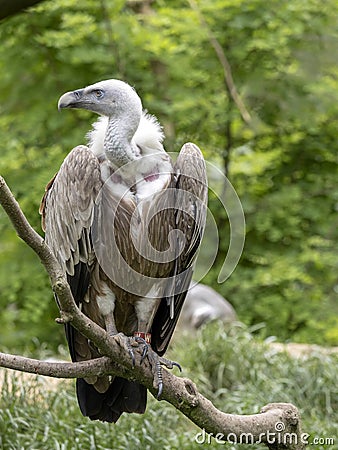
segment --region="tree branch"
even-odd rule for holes
[[[103,357],[86,361],[72,363],[62,362],[56,362],[42,361],[35,359],[14,355],[7,354],[0,352],[0,367],[3,367],[23,372],[47,376],[51,376],[55,378],[79,378],[87,376],[101,375],[106,374],[113,370],[114,366],[109,358]]]
[[[203,16],[195,0],[188,0],[191,8],[196,12],[199,18],[202,27],[206,30],[208,37],[210,43],[214,50],[223,69],[226,86],[230,96],[236,105],[241,115],[244,122],[248,125],[250,125],[252,120],[251,116],[246,107],[244,103],[239,95],[233,78],[230,64],[221,45],[210,28],[207,22]]]
[[[148,388],[153,395],[157,397],[157,387],[153,385],[153,378],[150,361],[146,359],[141,363],[141,353],[135,350],[136,364],[132,365],[129,354],[125,351],[121,335],[111,337],[100,327],[81,312],[74,302],[67,280],[56,259],[40,236],[32,229],[4,180],[0,176],[0,202],[11,221],[18,235],[36,252],[49,275],[53,290],[57,294],[60,305],[61,317],[58,322],[71,322],[74,327],[93,342],[103,356],[93,360],[74,363],[65,363],[45,362],[19,356],[0,353],[0,366],[27,372],[49,376],[67,378],[109,374],[116,375],[131,380],[136,380]],[[300,420],[297,408],[290,404],[271,404],[264,407],[259,414],[249,415],[242,415],[227,414],[219,410],[207,399],[200,394],[192,381],[186,378],[179,378],[164,369],[163,374],[163,392],[161,397],[183,413],[206,433],[210,433],[218,439],[224,441],[248,443],[260,442],[266,444],[270,449],[279,450],[283,449],[298,450],[305,448],[301,440]]]

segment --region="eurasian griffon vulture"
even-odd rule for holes
[[[92,111],[101,116],[89,134],[89,144],[76,146],[64,160],[58,173],[48,185],[41,206],[42,219],[46,240],[65,272],[75,300],[85,314],[112,335],[123,333],[127,341],[136,340],[151,348],[148,352],[156,356],[159,364],[164,363],[162,356],[166,350],[174,330],[188,289],[205,224],[207,196],[207,183],[204,159],[199,149],[192,143],[184,145],[174,164],[162,146],[163,134],[156,119],[143,111],[141,101],[134,89],[125,82],[111,79],[61,95],[58,108],[80,108]],[[77,396],[82,413],[92,418],[115,423],[123,412],[144,413],[146,405],[146,389],[140,384],[117,377],[102,376],[77,380]],[[82,361],[101,356],[95,346],[70,325],[66,323],[66,333],[72,361]]]

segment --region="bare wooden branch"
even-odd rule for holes
[[[10,369],[35,374],[47,376],[51,376],[55,378],[78,378],[86,376],[91,376],[105,374],[109,373],[112,369],[112,364],[110,359],[106,357],[97,358],[92,360],[73,363],[61,362],[41,361],[36,359],[28,358],[17,355],[11,355],[0,352],[0,367],[4,367]]]
[[[0,202],[12,222],[17,234],[36,252],[50,277],[53,290],[57,294],[61,309],[61,321],[70,321],[75,328],[93,342],[104,356],[93,360],[75,363],[59,363],[39,361],[19,356],[0,353],[0,366],[27,372],[49,376],[66,378],[108,374],[113,374],[131,380],[136,380],[146,386],[153,395],[157,398],[157,387],[153,385],[153,376],[151,368],[151,359],[146,359],[141,363],[141,354],[135,349],[136,363],[133,367],[129,354],[125,351],[122,335],[111,337],[100,327],[81,312],[74,302],[68,283],[57,261],[40,236],[32,229],[4,180],[0,176]],[[191,379],[175,377],[171,372],[163,370],[163,392],[160,398],[170,403],[202,429],[202,433],[208,433],[221,441],[253,444],[259,442],[266,444],[270,449],[279,450],[283,449],[298,450],[305,448],[301,438],[305,439],[300,430],[300,420],[297,408],[290,404],[271,404],[264,407],[260,413],[251,415],[237,415],[225,413],[219,410],[207,399],[200,394]]]

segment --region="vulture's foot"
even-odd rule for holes
[[[152,349],[147,356],[151,366],[154,378],[153,383],[154,387],[158,389],[157,398],[161,396],[163,388],[162,365],[169,369],[173,369],[174,366],[178,367],[180,371],[182,371],[181,366],[175,362],[159,356]]]
[[[127,336],[122,333],[112,335],[118,341],[119,345],[125,349],[129,354],[131,358],[133,366],[135,366],[136,360],[134,351],[135,349],[141,352],[141,365],[145,358],[147,357],[150,364],[154,379],[153,380],[153,386],[158,389],[157,398],[160,398],[163,388],[162,366],[172,370],[175,365],[181,372],[182,370],[180,364],[160,356],[152,349],[148,340],[142,337],[138,336],[131,337]]]
[[[111,333],[112,336],[125,351],[129,353],[130,356],[132,361],[132,365],[135,366],[136,360],[135,361],[134,347],[138,348],[139,344],[135,341],[135,338],[127,336],[122,333]]]
[[[132,337],[124,335],[123,333],[110,333],[111,336],[118,341],[118,344],[127,352],[128,352],[131,358],[133,366],[136,364],[135,353],[134,354],[135,349],[141,350],[141,365],[148,353],[150,346],[148,342],[144,338],[137,336]]]
[[[143,337],[134,336],[134,340],[140,345],[141,344],[143,348],[142,347],[141,363],[141,365],[147,355],[149,350],[150,346]]]
[[[124,335],[123,333],[111,334],[118,342],[121,347],[125,349],[126,352],[128,352],[131,358],[133,366],[135,366],[136,362],[134,350],[136,349],[141,351],[141,365],[148,353],[149,349],[151,350],[149,343],[147,340],[141,337],[137,336],[132,337]]]

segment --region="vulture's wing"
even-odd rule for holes
[[[90,267],[95,257],[92,246],[90,232],[93,219],[95,200],[102,186],[100,174],[100,165],[96,156],[85,146],[78,146],[71,151],[65,159],[59,171],[47,186],[41,205],[40,210],[46,241],[67,275],[74,299],[78,305],[82,302],[88,289],[90,274]],[[68,324],[66,324],[66,334],[72,359],[87,359],[91,356],[87,341]]]
[[[93,248],[92,229],[94,219],[97,208],[96,203],[103,186],[100,161],[91,150],[84,146],[78,146],[71,151],[64,161],[58,173],[47,187],[41,206],[46,241],[67,274],[68,282],[71,288],[74,299],[78,305],[83,306],[83,312],[98,323],[101,319],[96,302],[89,298],[93,290],[89,285],[94,281],[92,276],[93,267],[97,265],[97,258]],[[116,377],[112,381],[107,377],[95,377],[83,379],[77,379],[77,394],[79,405],[83,415],[88,416],[93,420],[97,419],[110,422],[116,422],[123,411],[144,413],[146,405],[146,388],[136,383]],[[97,350],[89,343],[87,339],[70,325],[66,324],[66,334],[71,356],[73,361],[87,360],[99,356]]]
[[[183,233],[185,241],[182,241],[178,235],[176,246],[178,254],[172,272],[165,289],[165,296],[161,301],[154,318],[152,326],[152,348],[160,355],[164,354],[172,336],[187,293],[193,272],[193,267],[202,238],[204,230],[206,217],[207,195],[208,189],[205,162],[202,154],[198,147],[190,143],[184,145],[177,159],[175,166],[176,179],[174,187],[175,205],[174,211],[175,223],[175,228]]]

